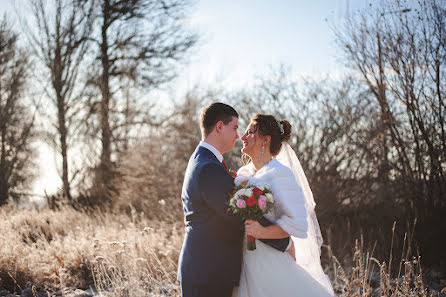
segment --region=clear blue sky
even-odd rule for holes
[[[225,1],[209,0],[202,0],[197,3],[192,21],[205,36],[205,42],[199,53],[193,60],[187,69],[187,73],[182,79],[191,84],[201,82],[219,82],[223,78],[227,84],[237,84],[252,79],[255,74],[260,74],[267,70],[270,65],[277,65],[281,63],[291,66],[296,74],[316,76],[330,72],[336,72],[339,68],[335,58],[337,50],[334,45],[333,38],[327,19],[331,22],[339,22],[348,10],[352,11],[366,6],[368,1],[364,0],[314,0],[310,1],[296,0],[273,1],[269,0],[229,0]]]
[[[337,51],[333,42],[333,36],[326,19],[335,22],[340,21],[347,11],[366,7],[369,0],[275,0],[191,0],[195,2],[190,21],[203,35],[203,43],[199,50],[177,81],[181,89],[186,89],[196,84],[203,84],[224,83],[228,85],[237,84],[251,80],[255,74],[262,74],[271,65],[277,65],[281,63],[291,66],[296,74],[315,76],[338,70],[340,65],[336,64],[335,56]],[[22,7],[27,0],[0,0],[0,15],[6,14],[14,18],[14,6]]]
[[[334,45],[332,33],[326,19],[336,23],[345,16],[348,10],[352,11],[367,6],[368,0],[313,0],[309,1],[299,0],[196,0],[190,22],[205,36],[202,45],[189,64],[174,83],[173,87],[179,95],[195,85],[204,86],[239,86],[250,82],[257,75],[264,73],[271,66],[276,66],[280,63],[291,66],[295,74],[316,77],[341,71],[343,66],[336,64],[337,51]],[[43,145],[38,147],[41,153],[41,175],[35,186],[35,192],[40,193],[47,192],[52,193],[60,184],[55,165],[55,160],[49,148]],[[15,19],[14,5],[22,7],[26,0],[0,0],[0,15],[7,14],[10,19]]]

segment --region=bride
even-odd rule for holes
[[[317,297],[334,296],[333,289],[327,276],[322,269],[320,261],[320,250],[322,239],[317,219],[314,211],[315,203],[306,178],[299,161],[296,155],[287,142],[290,138],[291,132],[291,125],[286,119],[279,122],[271,115],[257,114],[251,120],[246,132],[242,138],[243,142],[242,153],[250,157],[251,162],[239,169],[235,180],[236,186],[247,181],[249,185],[268,186],[271,190],[275,201],[273,210],[264,216],[275,224],[266,228],[255,221],[246,221],[245,226],[245,233],[261,239],[276,239],[291,236],[293,242],[286,253],[280,252],[256,239],[256,250],[250,252],[244,247],[240,285],[233,290],[233,297],[271,297],[275,296],[288,297]]]

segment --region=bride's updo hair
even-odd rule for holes
[[[255,128],[261,136],[271,136],[270,151],[273,156],[276,156],[280,151],[283,142],[289,141],[291,134],[291,124],[286,120],[277,121],[274,116],[270,115],[262,114],[257,114],[251,119],[251,123],[255,126]]]

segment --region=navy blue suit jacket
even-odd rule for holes
[[[242,242],[244,234],[244,225],[240,218],[228,213],[228,200],[234,188],[234,180],[211,151],[199,145],[190,158],[186,171],[182,191],[182,200],[185,216],[185,236],[178,263],[178,279],[183,283],[199,286],[227,286],[238,285],[241,271],[242,251]],[[284,240],[270,240],[266,243],[283,252],[288,244],[288,239]]]

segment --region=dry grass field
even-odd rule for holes
[[[176,267],[183,236],[183,223],[166,223],[148,220],[143,213],[123,214],[80,212],[66,207],[59,210],[20,210],[4,208],[0,210],[0,214],[3,219],[0,225],[0,296],[11,294],[20,294],[24,296],[88,296],[93,293],[102,296],[180,296],[179,285],[176,281]],[[327,246],[324,250],[331,262],[324,264],[339,296],[441,296],[440,292],[429,290],[423,283],[419,260],[401,262],[399,278],[390,279],[386,263],[373,258],[371,253],[363,250],[363,246],[359,240],[353,253],[353,267],[343,267]]]

